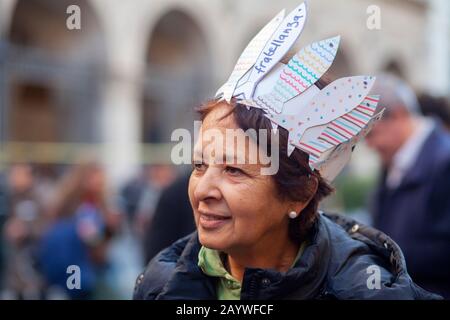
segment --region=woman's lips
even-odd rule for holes
[[[206,213],[200,213],[199,219],[199,223],[202,228],[210,230],[217,229],[221,227],[230,221],[231,221],[231,217],[223,216],[214,214]]]

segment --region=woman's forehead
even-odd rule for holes
[[[220,102],[216,105],[212,109],[204,119],[202,123],[202,130],[212,129],[210,128],[225,129],[229,128],[232,129],[237,129],[238,126],[233,115],[233,108],[228,103],[224,102]]]
[[[194,146],[194,158],[198,158],[203,157],[206,161],[211,161],[210,157],[214,156],[214,161],[221,161],[221,163],[234,164],[256,164],[258,156],[258,148],[255,142],[241,130],[237,129],[232,129],[223,127],[221,131],[218,127],[202,131],[202,134]]]
[[[219,126],[206,127],[202,129],[202,132],[194,147],[194,159],[202,158],[206,161],[210,162],[230,164],[258,164],[258,147],[254,140],[241,129],[228,126],[221,123]]]

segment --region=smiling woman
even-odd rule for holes
[[[216,161],[204,156],[201,162],[194,159],[194,167],[189,186],[189,195],[198,229],[199,238],[202,245],[228,254],[226,260],[232,275],[242,283],[245,267],[259,267],[276,269],[286,272],[299,254],[299,251],[318,215],[317,210],[319,201],[333,190],[317,173],[309,168],[306,154],[297,149],[291,157],[287,156],[286,150],[281,150],[280,167],[275,176],[261,175],[261,163],[250,165],[247,160],[242,163]],[[262,115],[261,110],[247,110],[243,105],[212,101],[199,109],[203,122],[202,131],[214,128],[224,133],[230,129],[255,129],[270,130],[271,126],[270,121]],[[224,146],[231,146],[231,151],[225,147],[224,153],[237,154],[238,159],[248,159],[251,147],[238,149],[236,144],[224,143]],[[195,150],[200,146],[207,150],[211,141],[198,141]],[[281,146],[287,146],[287,135],[284,130],[280,142]],[[258,144],[259,141],[248,140],[248,144]]]
[[[249,165],[249,161],[239,164],[225,162],[222,167],[229,177],[225,182],[231,182],[231,189],[239,197],[230,199],[238,202],[234,204],[241,207],[247,200],[252,210],[244,209],[244,211],[255,212],[267,211],[271,214],[275,212],[291,213],[295,211],[295,216],[291,215],[293,219],[287,219],[284,213],[281,221],[288,226],[287,231],[291,241],[298,244],[302,243],[318,215],[317,211],[320,200],[332,193],[332,187],[315,171],[308,166],[308,155],[297,149],[289,158],[286,151],[288,136],[286,130],[280,130],[279,145],[279,168],[273,176],[260,175],[261,164]],[[245,131],[250,129],[271,131],[271,122],[264,117],[261,110],[254,109],[248,110],[243,105],[212,101],[198,108],[203,123],[202,131],[214,128],[223,131],[230,129],[241,129]],[[203,162],[195,165],[190,186],[190,200],[196,199],[193,186],[201,183],[206,167],[204,157]],[[238,154],[237,158],[248,160],[251,147],[243,148],[238,148],[237,144],[229,143],[224,143],[224,146],[231,146],[231,150],[223,151],[234,154]],[[209,141],[196,144],[195,152],[199,145],[208,150]],[[265,147],[270,154],[271,143],[269,134]],[[267,222],[271,228],[275,227],[273,217],[268,217]],[[248,144],[255,144],[260,148],[260,140],[248,140]],[[258,222],[265,219],[258,213],[260,219],[253,219],[253,229]],[[248,197],[242,198],[248,192]],[[248,189],[239,190],[240,187]],[[242,131],[236,130],[237,134]],[[193,206],[195,213],[195,202]],[[276,208],[272,206],[281,206]]]
[[[133,298],[162,300],[223,299],[259,300],[274,299],[433,299],[440,298],[418,287],[408,275],[401,249],[387,235],[342,216],[322,213],[318,209],[320,201],[334,190],[329,183],[348,161],[355,145],[382,115],[375,115],[377,96],[367,96],[374,79],[365,76],[340,79],[321,89],[318,82],[336,53],[339,36],[309,46],[307,51],[302,50],[287,64],[272,64],[273,70],[257,85],[250,80],[259,56],[258,52],[284,29],[277,16],[254,39],[244,53],[227,83],[219,90],[216,99],[198,108],[202,121],[201,134],[194,148],[193,169],[189,183],[188,192],[197,228],[196,232],[178,241],[157,255],[138,278]],[[278,170],[271,175],[262,174],[263,161],[250,161],[254,149],[270,153],[278,153]],[[247,130],[276,132],[278,139],[277,148],[273,148],[273,134],[262,140],[259,135],[246,136]],[[212,129],[223,139],[218,148],[215,139],[206,138]],[[245,140],[244,144],[234,143],[235,138]],[[301,4],[287,19],[298,10],[306,11]],[[279,52],[286,52],[286,47],[280,45]],[[282,82],[287,76],[292,77],[292,81]],[[229,129],[235,132],[230,141]]]
[[[280,129],[280,164],[278,172],[272,176],[260,174],[260,163],[228,161],[218,161],[206,151],[212,141],[198,141],[194,149],[193,170],[189,184],[189,195],[197,227],[197,232],[175,243],[152,260],[146,270],[138,279],[134,299],[367,299],[424,299],[437,297],[416,286],[407,274],[401,251],[394,242],[380,232],[368,227],[361,226],[347,218],[318,213],[319,201],[333,191],[332,187],[321,177],[319,172],[310,168],[307,154],[297,149],[289,158],[286,153],[288,131]],[[213,101],[198,109],[203,121],[201,132],[214,128],[224,133],[230,129],[268,129],[271,125],[260,109],[247,110],[245,106],[235,103]],[[236,144],[225,144],[223,154],[236,154],[238,159],[248,159],[249,148],[238,149]],[[255,143],[259,149],[259,140],[247,140],[248,144]],[[370,277],[375,267],[378,279]]]

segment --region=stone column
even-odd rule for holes
[[[115,1],[114,5],[102,6],[102,18],[106,36],[108,72],[104,81],[101,123],[100,127],[103,145],[103,157],[109,177],[113,186],[119,186],[132,176],[139,169],[141,120],[141,103],[142,91],[141,76],[144,71],[144,41],[142,37],[143,31],[139,29],[140,24],[135,20],[136,14],[135,10],[124,2]]]
[[[447,0],[429,0],[428,23],[428,30],[427,34],[428,38],[428,58],[429,76],[426,84],[426,88],[431,94],[440,95],[445,95],[449,96],[450,92],[450,24],[449,20],[450,12],[450,2]]]

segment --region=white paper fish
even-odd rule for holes
[[[375,124],[382,118],[383,114],[383,110],[371,119],[371,120],[363,130],[357,135],[350,140],[344,143],[340,144],[326,154],[323,154],[319,160],[314,166],[315,169],[319,171],[322,177],[329,181],[333,181],[342,170],[351,158],[352,153],[354,149],[358,142],[366,136],[372,129]]]
[[[271,20],[251,41],[247,46],[241,55],[231,75],[227,81],[216,93],[216,97],[222,96],[229,103],[237,84],[242,77],[254,66],[257,59],[269,40],[273,35],[283,21],[285,14],[285,10],[283,10]]]
[[[368,96],[355,109],[333,121],[327,125],[309,129],[303,136],[299,146],[297,147],[306,152],[310,155],[309,160],[311,166],[314,166],[322,156],[322,154],[331,149],[352,139],[364,129],[372,119],[378,105],[379,100],[379,96]],[[322,129],[321,134],[315,137],[313,132],[311,135],[308,131],[316,131],[316,128]]]
[[[273,122],[289,131],[289,155],[295,150],[291,145],[299,147],[301,144],[303,135],[307,129],[327,124],[340,117],[350,112],[362,102],[368,94],[374,84],[375,78],[368,76],[357,76],[338,79],[323,89],[296,115],[274,114],[265,115]]]
[[[305,23],[307,14],[306,9],[306,4],[302,3],[285,18],[275,33],[263,49],[254,66],[249,72],[249,76],[244,83],[239,83],[237,88],[233,94],[233,96],[242,96],[241,99],[252,99],[257,84],[285,55],[297,40],[303,30]]]
[[[295,55],[291,59],[285,67],[279,72],[278,77],[272,88],[272,92],[256,98],[256,104],[260,107],[264,107],[265,112],[278,114],[282,113],[284,104],[288,101],[304,92],[319,80],[331,66],[336,56],[340,41],[340,36],[313,43],[302,49]]]

